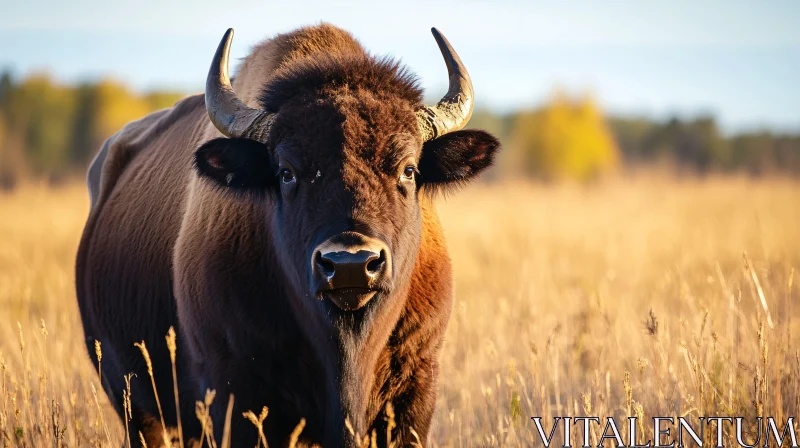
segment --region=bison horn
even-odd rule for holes
[[[241,101],[233,91],[228,74],[228,66],[229,54],[233,36],[233,29],[229,28],[225,33],[217,49],[208,73],[205,94],[206,107],[210,120],[224,136],[245,138],[265,142],[269,134],[269,129],[274,116],[262,110],[250,108]]]
[[[472,115],[474,104],[474,93],[470,77],[460,58],[448,41],[435,27],[431,31],[439,47],[447,67],[449,78],[449,88],[447,92],[437,105],[432,107],[424,106],[416,112],[417,122],[424,141],[429,141],[450,132],[462,129],[467,123]]]

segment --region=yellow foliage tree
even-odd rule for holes
[[[148,103],[143,97],[134,95],[121,84],[110,80],[103,80],[96,87],[96,102],[97,120],[96,137],[101,141],[117,132],[128,122],[142,118],[151,111]]]
[[[110,79],[105,79],[95,84],[82,85],[79,89],[80,106],[75,118],[76,137],[73,144],[73,155],[75,162],[79,163],[90,160],[104,141],[131,121],[137,120],[155,110],[171,106],[184,95],[161,92],[156,92],[143,95],[139,95],[129,90],[122,84]]]
[[[619,162],[619,152],[612,134],[595,102],[589,96],[574,101],[559,93],[550,102],[540,109],[520,113],[514,124],[512,134],[512,144],[520,154],[521,162],[526,173],[550,180],[565,179],[590,180],[616,167]]]
[[[150,111],[153,111],[171,107],[186,95],[178,93],[159,91],[156,92],[149,93],[144,97],[148,104]]]

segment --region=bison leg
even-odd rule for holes
[[[391,398],[395,426],[391,435],[393,445],[402,447],[418,445],[427,446],[427,438],[435,407],[438,370],[438,362],[432,362],[421,369],[417,369],[403,388],[401,393]],[[386,447],[386,440],[388,420],[386,406],[378,414],[373,423],[372,428],[376,431],[378,447]]]

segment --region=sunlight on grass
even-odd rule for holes
[[[800,364],[797,307],[800,259],[800,184],[790,181],[725,178],[702,181],[635,180],[611,181],[588,187],[517,184],[479,185],[439,202],[456,274],[456,301],[442,357],[439,397],[430,446],[530,446],[539,439],[530,416],[542,416],[548,426],[556,415],[643,416],[772,416],[783,419],[800,408]],[[54,189],[29,185],[12,194],[0,195],[0,409],[0,439],[29,446],[124,446],[125,428],[108,403],[87,355],[73,285],[74,256],[88,209],[88,195],[80,184]],[[212,405],[225,407],[227,396]],[[202,416],[211,401],[197,408]],[[583,435],[577,428],[573,435],[578,442]]]

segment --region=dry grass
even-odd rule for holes
[[[750,181],[739,179],[715,179],[708,181],[617,181],[591,187],[546,187],[517,184],[473,187],[440,204],[455,266],[457,298],[443,356],[439,402],[431,437],[432,446],[530,446],[537,431],[528,417],[541,415],[549,426],[554,415],[670,416],[729,415],[786,417],[800,409],[800,341],[797,334],[800,277],[791,282],[791,271],[800,267],[800,184],[787,181]],[[123,424],[109,407],[99,384],[86,352],[73,289],[73,258],[88,206],[87,194],[80,185],[53,190],[33,186],[0,198],[0,405],[0,446],[122,446],[125,442]],[[200,402],[197,415],[203,416],[207,405]],[[213,406],[225,406],[226,399],[218,399]]]

